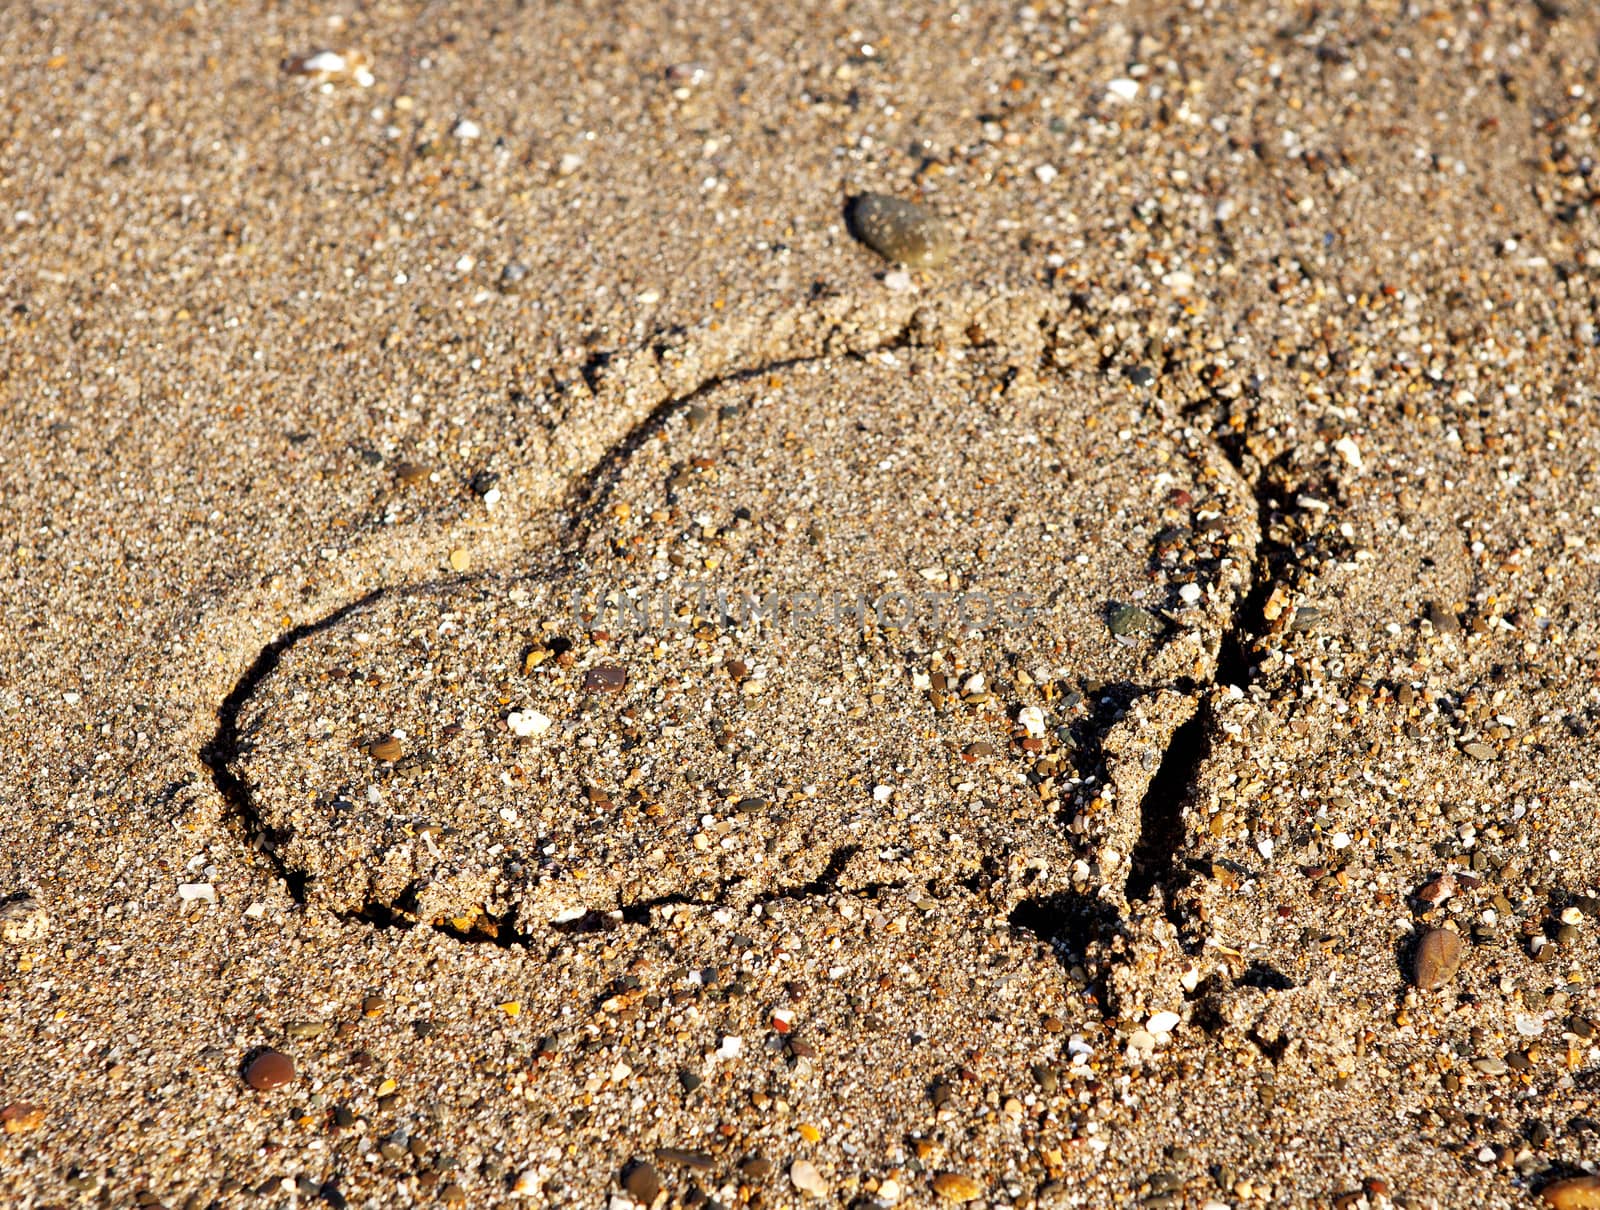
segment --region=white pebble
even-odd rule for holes
[[[821,1197],[827,1193],[828,1186],[818,1170],[809,1161],[797,1160],[791,1164],[789,1171],[790,1180],[796,1189],[813,1196]]]
[[[881,803],[889,801],[894,792],[894,787],[890,785],[881,784],[874,787],[873,794],[874,801]]]
[[[212,884],[206,883],[186,883],[178,885],[178,897],[184,901],[196,901],[203,900],[211,902],[215,902],[215,890]]]
[[[715,1053],[716,1058],[723,1061],[731,1061],[739,1057],[743,1049],[743,1041],[741,1037],[729,1035],[722,1037],[720,1046]]]
[[[1059,172],[1052,164],[1041,164],[1035,168],[1034,172],[1036,177],[1042,184],[1049,185],[1058,177]]]
[[[1030,738],[1042,738],[1045,733],[1045,718],[1044,711],[1038,706],[1023,707],[1018,716],[1018,721],[1023,727]]]
[[[1169,1011],[1161,1011],[1152,1015],[1146,1022],[1146,1028],[1150,1033],[1158,1036],[1168,1034],[1180,1023],[1181,1018],[1177,1013]]]
[[[1351,438],[1346,436],[1335,442],[1333,447],[1353,470],[1361,470],[1363,465],[1362,457],[1358,444]]]
[[[1105,87],[1109,95],[1123,102],[1131,102],[1137,95],[1140,85],[1135,81],[1128,78],[1118,78],[1113,80]]]
[[[1203,591],[1199,585],[1194,583],[1183,584],[1179,590],[1179,596],[1186,604],[1193,605],[1199,602],[1203,595]]]
[[[463,118],[457,121],[453,127],[451,132],[455,138],[465,141],[475,140],[481,137],[481,127],[472,120]]]
[[[344,56],[336,52],[324,50],[292,61],[290,69],[298,74],[343,74],[347,68],[347,62]]]
[[[550,728],[552,721],[549,717],[536,711],[514,711],[508,715],[506,721],[508,729],[515,735],[521,737],[530,737],[542,734]]]

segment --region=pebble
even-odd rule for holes
[[[374,759],[385,762],[397,762],[404,754],[403,744],[397,739],[391,737],[371,744],[368,748],[368,755]]]
[[[819,1171],[809,1161],[797,1160],[792,1163],[789,1170],[790,1181],[797,1190],[812,1196],[821,1197],[827,1194],[828,1186]]]
[[[284,1086],[294,1081],[296,1077],[295,1067],[289,1056],[273,1049],[264,1049],[254,1056],[245,1068],[244,1075],[245,1082],[256,1091],[270,1091]]]
[[[1160,619],[1148,610],[1133,605],[1121,605],[1112,609],[1108,616],[1108,625],[1112,634],[1117,637],[1137,635],[1156,635],[1161,633],[1164,628]]]
[[[516,293],[527,276],[529,271],[526,265],[515,261],[507,263],[503,268],[499,278],[499,289],[505,293]]]
[[[36,1129],[44,1122],[45,1112],[44,1107],[31,1103],[20,1102],[7,1105],[0,1112],[0,1122],[6,1135],[15,1135]]]
[[[583,685],[584,691],[594,693],[619,693],[627,686],[627,673],[624,667],[601,665],[590,669],[585,674]]]
[[[1152,1015],[1146,1023],[1146,1030],[1155,1035],[1163,1035],[1171,1033],[1181,1021],[1179,1014],[1171,1011],[1161,1011]]]
[[[984,1187],[972,1177],[961,1173],[945,1172],[936,1177],[933,1183],[934,1190],[941,1198],[958,1203],[966,1203],[977,1199],[983,1195]]]
[[[633,1164],[623,1171],[621,1185],[635,1201],[645,1206],[653,1205],[661,1190],[659,1177],[653,1166],[648,1163],[640,1161]]]
[[[741,1161],[738,1166],[740,1173],[748,1180],[755,1181],[764,1179],[770,1175],[773,1166],[770,1160],[760,1153],[756,1153]]]
[[[687,1149],[672,1147],[665,1147],[656,1149],[655,1156],[658,1161],[677,1164],[697,1170],[707,1170],[713,1167],[714,1163],[713,1157],[706,1153]]]
[[[861,242],[887,260],[916,268],[936,268],[947,261],[954,247],[954,237],[947,223],[933,211],[922,205],[884,194],[866,193],[853,198],[847,207],[846,220],[852,234]]]
[[[1039,706],[1026,706],[1018,713],[1018,721],[1023,727],[1028,736],[1034,738],[1042,738],[1046,731],[1044,711]]]
[[[49,917],[42,903],[31,895],[21,894],[0,904],[0,941],[10,944],[18,944],[38,940],[48,932]]]
[[[540,735],[550,728],[552,721],[548,716],[536,711],[514,711],[507,715],[506,721],[508,729],[513,735],[524,738]]]
[[[1584,1175],[1555,1181],[1545,1187],[1540,1194],[1545,1203],[1560,1210],[1593,1210],[1600,1207],[1600,1176]]]
[[[1412,975],[1414,984],[1424,990],[1436,990],[1452,980],[1459,970],[1462,961],[1463,945],[1459,935],[1447,929],[1431,928],[1420,935],[1415,947],[1412,960]]]

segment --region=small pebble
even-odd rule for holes
[[[503,267],[499,279],[499,289],[505,293],[515,293],[521,288],[521,284],[528,275],[528,267],[519,262],[509,262]]]
[[[583,682],[584,691],[594,693],[619,693],[627,686],[627,671],[622,667],[602,665],[588,670],[585,674]]]
[[[747,1180],[756,1181],[764,1179],[771,1174],[773,1165],[770,1160],[760,1153],[756,1153],[741,1161],[738,1166],[739,1171]]]
[[[1415,946],[1412,962],[1412,975],[1414,984],[1424,990],[1437,990],[1455,977],[1462,962],[1463,944],[1459,935],[1449,930],[1433,928],[1422,933]]]
[[[953,235],[948,225],[935,212],[917,203],[878,193],[866,193],[852,199],[846,210],[847,223],[854,237],[887,260],[916,268],[933,268],[946,262],[954,248]]]
[[[542,734],[550,728],[552,721],[549,717],[537,711],[514,711],[508,714],[506,721],[508,730],[515,736],[526,738]]]
[[[376,760],[387,762],[397,762],[404,754],[403,744],[397,739],[391,737],[371,744],[367,749],[369,756]]]
[[[1148,610],[1133,605],[1121,605],[1112,609],[1108,616],[1108,626],[1113,635],[1120,638],[1137,635],[1159,635],[1164,629],[1161,620]]]
[[[28,894],[20,894],[0,904],[0,941],[10,944],[18,944],[36,940],[48,933],[49,923],[48,914],[40,901]]]
[[[622,1174],[622,1186],[635,1201],[645,1206],[653,1205],[661,1189],[659,1177],[653,1166],[641,1161],[630,1165]]]
[[[276,1050],[266,1049],[255,1055],[244,1070],[244,1081],[252,1088],[258,1091],[269,1091],[285,1086],[297,1078],[293,1061],[286,1055]]]
[[[0,1110],[0,1125],[8,1136],[35,1130],[44,1122],[45,1112],[43,1107],[32,1103],[18,1102],[6,1106]]]
[[[826,1195],[828,1191],[827,1184],[815,1166],[808,1161],[798,1160],[792,1163],[789,1170],[790,1181],[797,1190],[812,1196],[821,1197]]]
[[[1541,1191],[1541,1197],[1547,1204],[1560,1210],[1595,1210],[1600,1207],[1600,1176],[1586,1175],[1554,1181]]]
[[[958,1203],[966,1203],[977,1199],[983,1195],[984,1187],[972,1177],[961,1173],[945,1172],[936,1177],[933,1183],[934,1190],[941,1198]]]

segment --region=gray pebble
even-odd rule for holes
[[[846,220],[852,234],[861,242],[887,260],[915,268],[937,267],[948,259],[954,248],[954,237],[949,225],[933,211],[919,204],[883,194],[867,193],[851,199],[846,211]]]
[[[1112,609],[1108,616],[1108,626],[1113,635],[1120,638],[1137,635],[1158,635],[1165,629],[1160,619],[1148,610],[1133,605],[1121,605]]]

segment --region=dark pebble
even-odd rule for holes
[[[704,1152],[672,1147],[664,1147],[656,1150],[655,1157],[659,1162],[677,1164],[697,1170],[706,1170],[713,1166],[713,1157]]]
[[[505,293],[514,293],[520,288],[521,284],[527,276],[529,271],[527,267],[519,262],[509,262],[503,268],[499,277],[499,288]]]
[[[916,268],[936,268],[947,261],[954,247],[954,239],[950,227],[932,210],[919,204],[883,194],[867,193],[852,198],[846,208],[846,223],[855,238],[887,260]]]
[[[587,671],[583,681],[583,691],[594,693],[619,693],[626,687],[627,679],[626,669],[618,666],[600,665]]]
[[[1133,605],[1120,605],[1113,608],[1108,615],[1108,626],[1113,636],[1122,637],[1138,635],[1158,635],[1165,629],[1159,618],[1148,610]]]
[[[634,1200],[648,1206],[653,1204],[660,1192],[661,1187],[659,1177],[653,1166],[641,1161],[629,1165],[623,1172],[621,1180],[622,1186]]]
[[[1429,600],[1425,607],[1425,614],[1435,634],[1455,636],[1460,634],[1460,624],[1456,615],[1437,602]]]
[[[742,1176],[749,1180],[762,1180],[769,1176],[774,1168],[769,1159],[759,1152],[746,1158],[739,1163],[738,1167]]]
[[[243,1074],[245,1082],[256,1091],[269,1091],[292,1083],[297,1078],[293,1062],[287,1055],[275,1050],[268,1049],[258,1052],[248,1063]]]

